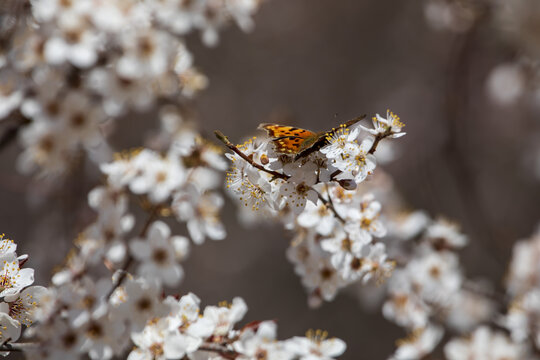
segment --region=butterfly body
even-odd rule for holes
[[[291,155],[295,155],[295,160],[308,155],[318,150],[327,144],[327,137],[332,136],[336,129],[317,133],[304,129],[290,126],[274,124],[266,124],[264,123],[259,125],[259,129],[265,130],[273,143],[276,152]],[[364,118],[364,116],[351,120],[340,126],[341,127],[348,127],[354,124]]]

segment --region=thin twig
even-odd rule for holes
[[[214,133],[218,139],[224,143],[227,147],[237,154],[251,165],[256,168],[260,170],[268,173],[272,175],[277,178],[280,178],[285,180],[290,179],[288,175],[271,170],[265,168],[261,165],[256,163],[250,158],[246,155],[233,144],[232,144],[224,134],[217,130]]]
[[[337,218],[343,223],[345,223],[344,219],[337,213],[337,210],[336,210],[331,196],[330,193],[329,187],[327,183],[325,183],[325,186],[328,198],[328,201],[331,207],[331,209],[334,213]]]
[[[203,345],[198,348],[198,350],[203,351],[214,352],[227,359],[233,360],[237,358],[240,354],[241,353],[235,352],[237,351],[227,349],[219,345],[213,345],[215,346],[209,345]]]
[[[29,342],[27,343],[5,343],[0,346],[0,351],[23,352],[21,351],[23,351],[35,349],[39,347],[40,345],[39,343]]]
[[[393,134],[391,127],[387,127],[389,128],[383,133],[378,133],[375,137],[375,139],[369,151],[368,150],[368,154],[372,154],[375,153],[376,150],[378,145],[379,145],[380,141]]]

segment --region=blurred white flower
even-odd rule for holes
[[[450,307],[446,310],[444,315],[446,323],[450,328],[455,329],[463,333],[471,331],[480,324],[488,321],[495,316],[496,305],[493,300],[488,298],[480,293],[476,293],[472,291],[461,289],[456,295],[452,297]]]
[[[389,235],[397,237],[404,240],[409,240],[421,234],[429,224],[431,220],[429,216],[423,211],[419,210],[411,213],[407,213],[402,215],[399,215],[388,221]]]
[[[178,219],[187,222],[187,227],[192,240],[197,244],[202,244],[207,236],[213,240],[221,240],[225,238],[226,233],[223,225],[218,218],[219,211],[223,205],[223,198],[215,192],[206,192],[201,194],[197,188],[191,184],[181,191],[177,192],[174,197],[172,205],[173,210]]]
[[[12,111],[18,108],[22,101],[22,92],[12,88],[7,84],[2,84],[0,87],[0,121],[10,115]]]
[[[464,234],[460,233],[458,225],[442,219],[436,221],[427,227],[425,235],[427,240],[438,250],[451,249],[456,249],[464,247],[468,243],[468,239]]]
[[[536,347],[540,347],[540,289],[536,288],[528,292],[513,302],[509,308],[508,313],[501,322],[510,330],[512,339],[517,343],[523,343],[529,338],[534,341]]]
[[[97,312],[85,318],[80,317],[74,325],[83,336],[81,351],[87,352],[89,356],[92,360],[103,359],[103,360],[110,359],[121,349],[123,342],[121,336],[125,330],[124,326],[121,322],[113,320],[105,310],[102,312]],[[135,312],[130,315],[140,315]]]
[[[251,359],[256,358],[277,359],[284,360],[293,359],[293,354],[287,351],[284,343],[276,341],[277,325],[272,321],[264,321],[256,325],[256,330],[249,328],[243,329],[238,340],[233,344],[234,350],[241,354],[239,359]]]
[[[161,301],[160,297],[161,289],[157,284],[143,279],[127,280],[124,289],[126,298],[124,302],[119,304],[115,309],[115,314],[120,318],[128,321],[133,331],[137,331],[141,330],[150,318],[165,316],[169,311],[169,307]]]
[[[140,262],[137,272],[139,275],[151,281],[156,281],[170,287],[177,286],[182,279],[184,273],[179,261],[183,260],[187,255],[189,251],[189,243],[187,238],[179,236],[171,236],[169,227],[163,222],[157,221],[151,224],[147,233],[146,239],[138,239],[131,240],[129,245],[131,253],[136,260]]]
[[[381,209],[381,204],[375,200],[373,194],[367,194],[362,199],[359,208],[352,207],[348,208],[346,219],[345,229],[354,240],[360,241],[364,244],[370,243],[373,237],[382,237],[386,235],[386,229],[379,218]]]
[[[297,355],[300,360],[330,360],[345,353],[346,347],[345,342],[337,338],[331,338],[327,339],[327,333],[322,331],[312,331],[307,333],[307,337],[294,337],[286,342],[286,347],[291,351]]]
[[[522,96],[525,91],[526,83],[525,75],[519,64],[502,64],[493,69],[487,81],[487,88],[494,101],[502,105],[510,105],[514,103]]]
[[[123,78],[133,79],[140,78],[148,78],[161,75],[165,73],[174,53],[172,51],[175,46],[175,39],[164,32],[155,30],[151,28],[134,28],[120,33],[120,42],[123,50],[122,55],[117,61],[116,66],[116,70],[119,76]]]
[[[192,352],[196,350],[200,342],[194,344],[190,343],[189,338],[181,335],[177,329],[171,330],[169,326],[167,318],[163,318],[149,322],[145,327],[143,331],[139,333],[132,333],[131,338],[133,342],[137,347],[128,356],[127,360],[152,360],[181,359],[186,355],[186,352]]]
[[[131,181],[129,185],[131,190],[136,194],[148,194],[150,200],[155,203],[159,203],[164,201],[172,195],[173,191],[178,189],[184,182],[187,173],[176,157],[167,157],[163,158],[157,154],[148,150],[144,150],[133,159],[137,174]]]
[[[476,329],[469,339],[454,339],[447,343],[444,348],[444,352],[448,360],[477,359],[481,360],[485,359],[496,360],[514,360],[525,359],[527,353],[525,348],[522,344],[514,343],[503,334],[499,332],[494,332],[485,325]]]
[[[212,324],[213,330],[213,335],[226,337],[235,324],[242,319],[247,311],[247,306],[242,298],[237,297],[233,299],[232,304],[225,304],[222,306],[210,306],[206,307],[203,314],[203,318],[207,320]]]
[[[467,32],[473,24],[476,16],[476,14],[472,5],[474,2],[458,1],[430,0],[426,2],[424,9],[424,14],[430,26],[437,30],[447,30],[459,33]]]
[[[397,350],[389,360],[405,360],[420,359],[429,354],[430,354],[439,342],[442,337],[444,332],[442,328],[435,325],[430,325],[424,328],[415,330],[410,336],[409,338],[399,341]]]
[[[297,220],[299,225],[305,228],[313,228],[318,233],[324,236],[330,235],[333,230],[337,220],[332,212],[329,207],[319,200],[316,203],[308,202],[306,204],[305,210],[298,216]]]
[[[87,14],[74,11],[70,11],[61,14],[57,22],[58,29],[51,38],[47,40],[44,46],[44,56],[46,61],[52,65],[60,65],[67,61],[80,68],[88,68],[96,63],[98,56],[98,51],[102,44],[100,37],[87,21]],[[81,1],[77,1],[74,3],[80,3]],[[82,1],[84,3],[89,1]]]
[[[415,294],[407,289],[393,289],[392,294],[384,304],[382,310],[385,317],[403,327],[410,329],[420,329],[426,327],[428,323],[430,311],[429,307]],[[399,281],[400,274],[395,274],[393,277],[395,282]]]
[[[532,236],[530,240],[523,240],[519,241],[514,245],[513,252],[506,281],[507,290],[511,295],[516,296],[523,294],[531,289],[540,287],[540,263],[538,260],[540,257],[540,232],[538,232]]]

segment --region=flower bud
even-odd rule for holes
[[[357,184],[354,180],[350,179],[341,179],[343,180],[338,180],[339,185],[344,189],[347,190],[354,190],[357,188]]]

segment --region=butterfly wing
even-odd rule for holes
[[[333,136],[337,129],[332,129],[331,131],[319,133],[318,134],[305,129],[294,127],[275,124],[263,123],[257,128],[265,130],[272,139],[276,152],[295,155],[295,160],[306,156],[320,149],[328,143],[327,136]],[[366,115],[364,115],[351,120],[350,120],[343,124],[337,128],[349,127],[364,119]]]
[[[269,136],[276,139],[286,137],[294,137],[307,138],[315,135],[316,134],[308,130],[290,126],[262,123],[264,124],[260,124],[258,128],[261,129],[266,130]]]
[[[316,134],[308,130],[295,127],[273,124],[260,124],[259,129],[265,130],[272,139],[276,152],[287,154],[297,154],[306,140],[314,138]]]

